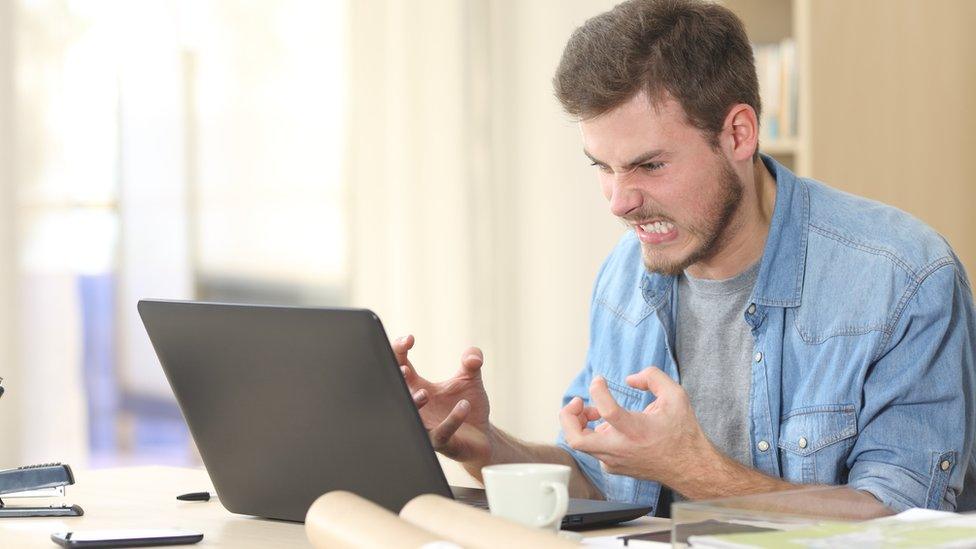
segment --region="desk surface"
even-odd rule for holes
[[[311,547],[305,536],[303,524],[269,520],[233,514],[227,511],[215,499],[208,502],[182,502],[175,499],[178,494],[213,489],[205,470],[167,467],[139,467],[75,472],[76,485],[68,487],[64,502],[78,504],[86,511],[83,517],[59,518],[0,518],[0,547],[58,547],[48,538],[52,532],[89,529],[174,528],[204,532],[204,541],[192,547],[214,546],[251,547]],[[643,518],[620,527],[586,532],[586,536],[620,535],[653,529],[667,523],[661,519]],[[8,505],[51,505],[57,501],[17,498],[4,500]]]

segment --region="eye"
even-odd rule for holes
[[[608,166],[595,162],[591,162],[591,166],[599,167],[598,168],[599,170],[604,173],[612,173],[612,169]]]
[[[664,162],[650,162],[640,165],[640,168],[645,171],[650,172],[656,171],[664,167]]]

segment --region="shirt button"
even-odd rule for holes
[[[750,304],[748,308],[747,309],[747,313],[751,315],[755,313],[756,309],[756,308],[755,304]]]
[[[756,363],[757,362],[761,362],[763,358],[763,353],[761,352],[757,352],[754,357]]]
[[[766,452],[769,448],[770,446],[768,442],[764,440],[761,440],[757,445],[758,449],[762,452]]]
[[[950,464],[949,460],[943,460],[940,465],[940,467],[943,471],[947,471],[949,469],[950,465]]]
[[[804,437],[800,437],[798,441],[798,447],[802,449],[807,447],[808,443],[807,439]]]

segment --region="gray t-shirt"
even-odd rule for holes
[[[698,420],[705,434],[718,449],[744,465],[752,467],[750,432],[749,400],[751,385],[751,367],[754,342],[750,327],[743,318],[760,268],[758,262],[740,274],[725,280],[696,279],[685,274],[679,276],[676,339],[676,356],[681,384],[688,394]]]

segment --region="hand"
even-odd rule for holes
[[[442,382],[431,382],[418,375],[408,357],[408,353],[415,343],[414,337],[409,335],[395,339],[392,345],[398,362],[434,448],[446,456],[461,462],[487,463],[490,458],[489,435],[490,431],[488,398],[482,380],[480,370],[484,360],[482,351],[476,347],[470,347],[462,353],[460,369],[452,378]]]
[[[604,470],[611,473],[664,482],[671,486],[680,485],[682,478],[699,470],[696,465],[709,457],[714,449],[701,429],[692,409],[686,391],[658,368],[650,367],[626,378],[627,384],[634,388],[652,392],[657,398],[641,412],[630,411],[620,407],[611,394],[603,377],[596,377],[590,385],[590,400],[596,406],[584,406],[582,399],[576,397],[560,411],[560,419],[568,444],[573,448],[587,453],[599,459]],[[606,421],[592,430],[587,427],[588,423],[602,418]]]

